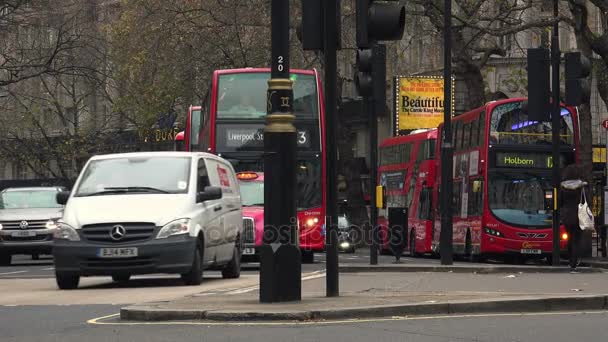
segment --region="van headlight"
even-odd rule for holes
[[[67,224],[63,222],[59,222],[56,226],[56,228],[53,232],[53,235],[54,239],[60,239],[72,241],[80,241],[80,238],[77,231],[74,228]]]
[[[189,227],[190,219],[179,219],[170,222],[162,227],[157,236],[156,239],[166,238],[170,236],[185,234],[189,233]]]
[[[56,221],[52,220],[48,220],[45,225],[46,229],[54,229],[58,228]]]

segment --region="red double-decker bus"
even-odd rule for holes
[[[188,151],[203,151],[217,154],[230,161],[238,172],[263,172],[263,133],[267,111],[267,83],[270,77],[270,68],[247,69],[215,70],[210,84],[201,106],[193,106],[189,108],[184,135],[184,149]],[[290,78],[293,82],[293,106],[297,131],[297,181],[296,198],[300,236],[300,245],[304,262],[313,262],[314,252],[324,251],[325,241],[325,168],[324,113],[320,78],[315,70],[292,70]],[[263,234],[263,216],[248,213],[245,206],[243,216],[256,217],[254,236]]]
[[[431,248],[433,220],[432,210],[436,172],[435,148],[437,136],[437,128],[402,136],[392,137],[384,140],[379,146],[380,156],[380,164],[378,170],[378,183],[386,188],[386,208],[379,210],[378,223],[380,227],[382,242],[381,253],[386,254],[391,252],[389,244],[390,240],[389,227],[396,225],[408,228],[403,235],[410,255],[414,256],[420,254],[433,252]]]
[[[550,261],[552,250],[552,235],[553,191],[551,170],[553,163],[558,162],[561,168],[577,161],[578,124],[576,108],[561,107],[560,150],[560,160],[554,161],[552,157],[552,131],[551,122],[539,122],[528,119],[527,101],[524,97],[491,102],[453,119],[453,141],[454,151],[452,212],[454,252],[478,261],[492,255],[500,255],[511,261],[519,263],[528,258],[547,257]],[[439,201],[435,201],[435,221],[432,248],[438,253],[441,227]],[[565,253],[568,237],[562,225],[560,235],[560,249]],[[440,177],[438,176],[435,188],[435,198],[440,198]],[[436,169],[441,170],[441,159],[437,157]],[[435,154],[439,156],[439,145]],[[440,124],[439,136],[443,128]]]

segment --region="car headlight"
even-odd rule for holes
[[[80,241],[80,238],[77,231],[74,228],[67,224],[63,222],[59,222],[56,226],[56,228],[53,233],[54,240],[55,239],[60,239],[72,241]]]
[[[156,239],[166,238],[170,236],[185,234],[189,233],[189,227],[190,219],[180,219],[170,222],[162,227],[157,236]]]
[[[58,227],[56,222],[52,220],[48,220],[50,221],[47,221],[45,226],[47,230],[48,229],[56,229]]]
[[[350,244],[348,243],[350,242],[345,241],[340,243],[340,247],[344,249],[348,248]]]

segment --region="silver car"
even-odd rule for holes
[[[56,194],[65,189],[61,187],[29,187],[25,188],[8,188],[0,192],[0,265],[7,266],[11,264],[12,255],[21,254],[31,255],[36,260],[40,254],[51,254],[53,243],[53,231],[56,227],[55,222],[62,214],[63,206],[56,203]]]

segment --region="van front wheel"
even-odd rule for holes
[[[241,255],[240,250],[236,244],[233,250],[233,255],[230,261],[222,271],[222,277],[225,279],[234,279],[240,277],[241,267]]]
[[[188,273],[181,274],[181,278],[186,285],[201,285],[203,277],[202,272],[203,274],[202,263],[202,253],[201,248],[198,243],[195,251],[193,263],[191,268]]]
[[[75,289],[78,287],[80,276],[69,273],[60,272],[56,272],[56,281],[59,288],[59,289],[66,290],[70,290]]]

